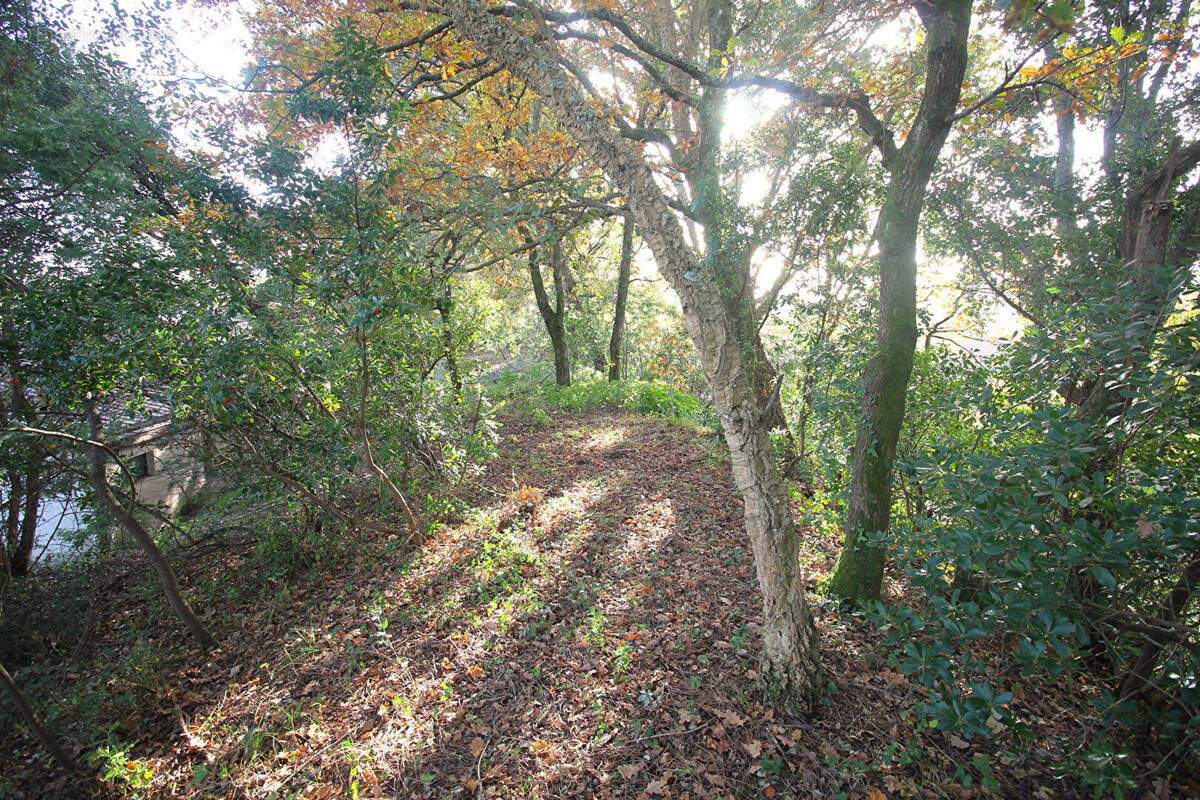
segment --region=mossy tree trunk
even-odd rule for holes
[[[903,421],[908,383],[912,368],[917,337],[916,302],[916,243],[927,187],[952,124],[967,63],[967,44],[971,15],[971,0],[914,3],[925,27],[927,46],[925,84],[920,105],[903,147],[889,146],[891,134],[883,138],[884,168],[891,172],[877,226],[880,310],[876,350],[864,368],[864,395],[855,438],[844,547],[828,586],[833,595],[851,599],[873,599],[879,597],[887,553],[884,546],[862,542],[862,538],[883,535],[889,529],[895,453]]]
[[[570,360],[565,328],[566,310],[566,292],[564,280],[564,268],[561,244],[556,238],[551,247],[551,267],[555,298],[552,306],[545,286],[537,250],[531,250],[528,259],[529,270],[538,309],[547,330],[552,346],[556,384],[560,386],[569,386],[571,382]]]

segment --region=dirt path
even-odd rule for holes
[[[343,562],[320,565],[308,583],[228,613],[227,639],[213,664],[201,665],[183,653],[146,698],[141,716],[124,722],[129,774],[108,784],[103,793],[121,797],[300,798],[361,797],[646,798],[979,796],[980,756],[1000,796],[1032,796],[1047,773],[1035,765],[1002,762],[995,751],[916,728],[913,708],[921,694],[890,666],[878,634],[825,606],[818,609],[831,697],[823,715],[806,721],[764,704],[754,690],[760,605],[728,467],[704,436],[660,420],[601,413],[560,417],[546,430],[520,419],[507,421],[499,454],[465,501],[461,522],[443,527],[413,554],[383,542],[352,543]],[[809,568],[828,570],[835,544],[803,530]],[[244,568],[233,554],[225,569]]]

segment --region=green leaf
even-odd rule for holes
[[[1111,572],[1103,566],[1097,565],[1092,567],[1092,574],[1101,585],[1109,589],[1116,589],[1117,581]]]

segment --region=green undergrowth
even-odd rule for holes
[[[137,788],[141,772],[123,765],[139,763],[122,756],[150,723],[147,711],[174,702],[170,674],[196,657],[191,641],[184,636],[162,597],[161,587],[134,550],[124,549],[103,558],[91,553],[54,567],[18,587],[0,620],[0,662],[9,667],[41,720],[87,762],[97,764],[105,779]],[[185,598],[218,638],[225,641],[268,608],[287,606],[293,593],[320,584],[330,568],[354,558],[396,561],[396,548],[386,541],[366,550],[341,522],[307,515],[298,504],[275,504],[191,548],[166,540],[159,543],[179,574]],[[238,505],[235,491],[213,499],[211,507],[226,512]],[[0,728],[16,722],[0,707]],[[205,517],[198,522],[220,529],[219,521]],[[93,600],[98,591],[106,595],[103,603]]]
[[[717,428],[717,420],[710,405],[687,392],[658,383],[645,381],[609,381],[598,378],[579,380],[569,386],[544,385],[534,373],[509,372],[501,375],[491,389],[499,408],[521,414],[545,425],[549,424],[551,411],[581,412],[605,409],[626,411],[667,419],[695,429],[711,432]]]

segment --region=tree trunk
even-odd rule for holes
[[[480,0],[446,0],[442,7],[459,31],[543,98],[563,128],[624,193],[640,233],[654,255],[660,272],[680,297],[688,329],[705,370],[730,451],[736,484],[743,494],[746,529],[752,544],[764,607],[762,676],[781,696],[802,709],[813,709],[820,692],[817,633],[798,572],[797,547],[787,495],[753,389],[753,377],[734,321],[711,263],[700,264],[688,248],[680,221],[670,209],[650,167],[582,95],[571,75],[560,65],[550,43],[544,49],[488,12]]]
[[[890,522],[892,478],[896,448],[904,418],[906,394],[917,338],[916,309],[916,242],[927,186],[951,126],[967,62],[967,44],[971,15],[971,0],[946,0],[915,4],[927,31],[928,52],[925,85],[920,105],[908,138],[887,168],[892,172],[878,222],[880,309],[877,350],[864,369],[864,397],[855,439],[844,547],[828,586],[833,595],[849,599],[874,599],[880,595],[887,548],[862,542],[862,537],[886,534]]]
[[[1071,237],[1077,233],[1077,210],[1079,202],[1074,180],[1075,160],[1075,113],[1073,109],[1074,98],[1065,93],[1056,96],[1054,107],[1057,114],[1057,124],[1058,144],[1054,175],[1054,195],[1056,227],[1060,236]]]
[[[36,443],[31,443],[27,472],[23,483],[24,493],[17,539],[10,558],[13,577],[22,577],[27,575],[32,565],[32,555],[35,543],[37,524],[39,520],[43,485],[42,478],[42,453]]]
[[[456,397],[461,397],[463,386],[456,351],[453,326],[451,318],[451,310],[453,303],[451,285],[447,279],[442,297],[436,305],[442,322],[442,335],[448,372],[453,390]]]
[[[1149,688],[1152,675],[1166,647],[1166,639],[1163,635],[1155,636],[1146,633],[1138,656],[1123,678],[1118,692],[1119,702],[1124,703],[1137,698]],[[1200,556],[1193,556],[1184,569],[1171,591],[1162,603],[1157,621],[1165,627],[1173,626],[1187,607],[1200,580]]]
[[[1173,185],[1200,163],[1200,141],[1176,148],[1165,161],[1147,173],[1142,181],[1129,191],[1124,202],[1118,250],[1120,260],[1135,292],[1124,324],[1136,335],[1128,359],[1134,363],[1142,363],[1148,358],[1152,342],[1176,302],[1179,285],[1170,272],[1188,269],[1194,258],[1190,253],[1200,242],[1200,211],[1193,207],[1193,213],[1176,226]],[[1124,394],[1125,383],[1098,375],[1089,382],[1090,388],[1078,396],[1077,417],[1099,423],[1118,415],[1129,400]]]
[[[358,343],[360,351],[360,384],[359,413],[356,430],[360,451],[365,465],[389,491],[405,513],[411,537],[415,539],[421,536],[423,529],[405,494],[382,467],[376,461],[371,443],[367,421],[367,406],[370,393],[370,383],[371,371],[368,344],[365,333],[360,332]]]
[[[14,579],[12,568],[8,553],[7,542],[0,542],[0,600],[12,584]]]
[[[131,512],[120,504],[109,486],[106,468],[106,452],[103,427],[99,414],[93,402],[89,401],[85,403],[85,412],[89,420],[92,443],[89,476],[89,482],[96,493],[103,508],[140,547],[159,578],[168,601],[178,618],[183,622],[202,649],[206,651],[216,647],[217,643],[183,597],[174,571],[147,531]],[[130,496],[132,501],[135,493],[135,487],[130,485]]]
[[[572,77],[558,63],[550,43],[545,49],[489,13],[480,0],[445,0],[443,9],[461,33],[541,96],[565,130],[625,194],[631,213],[663,276],[680,297],[686,322],[713,391],[713,401],[730,450],[734,479],[743,495],[745,518],[763,598],[763,639],[762,676],[785,698],[804,709],[813,709],[821,690],[817,653],[817,633],[798,573],[797,548],[786,491],[754,393],[754,382],[737,331],[712,267],[699,264],[684,240],[684,231],[662,193],[649,166],[583,96]]]
[[[621,379],[621,353],[625,329],[627,300],[631,276],[634,236],[634,226],[631,216],[627,211],[623,223],[622,240],[614,309],[614,318],[608,351],[608,381],[617,381]]]
[[[24,721],[44,748],[59,765],[69,773],[82,775],[86,772],[79,763],[71,756],[66,751],[41,723],[11,676],[2,664],[0,664],[0,682],[3,686],[18,714]]]
[[[19,473],[15,470],[10,476],[11,494],[6,522],[7,554],[12,577],[23,577],[28,574],[31,564],[43,485],[42,477],[44,453],[36,441],[31,441],[25,454],[24,469]],[[25,425],[37,425],[36,414],[28,400],[22,382],[12,385],[12,414]],[[4,409],[3,417],[7,424],[8,414]]]
[[[5,525],[4,540],[1,548],[4,552],[4,563],[7,574],[10,578],[19,576],[13,572],[12,561],[10,554],[16,551],[20,535],[20,513],[22,506],[23,486],[18,472],[14,469],[8,474],[9,494],[5,514]]]
[[[539,262],[536,256],[536,250],[531,250],[529,257],[529,269],[538,308],[550,338],[553,352],[556,385],[567,386],[571,383],[570,366],[565,327],[566,308],[561,245],[556,240],[551,249],[551,263],[555,293],[555,304],[551,305],[544,283]]]

